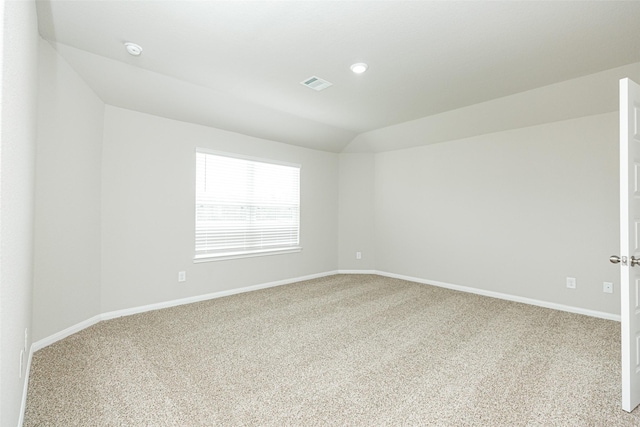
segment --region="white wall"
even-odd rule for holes
[[[376,154],[375,162],[376,266],[377,270],[615,314],[619,314],[619,268],[608,263],[608,256],[619,252],[618,185],[618,113],[600,115],[547,124],[410,149]],[[577,277],[577,289],[571,291],[565,287],[565,276]],[[603,294],[602,281],[615,282],[615,294]]]
[[[2,37],[2,48],[0,54],[2,61],[0,104],[2,109],[0,117],[0,328],[0,426],[17,426],[20,416],[21,401],[25,382],[24,367],[20,378],[20,351],[25,347],[24,328],[30,329],[32,309],[31,304],[32,283],[34,176],[34,157],[36,138],[37,47],[38,37],[35,6],[33,2],[8,1],[0,4],[0,17]],[[27,344],[27,355],[31,340],[29,336]]]
[[[35,251],[33,305],[33,339],[39,340],[85,320],[100,313],[101,187],[101,157],[104,111],[104,104],[77,74],[46,41],[39,39],[38,137],[36,160]]]
[[[374,196],[375,156],[369,152],[361,154],[340,154],[339,177],[339,266],[340,270],[371,270],[375,268],[375,247]],[[356,260],[356,252],[361,252],[362,258]]]
[[[102,312],[106,312],[252,285],[336,270],[338,266],[338,155],[302,148],[225,131],[107,106],[105,114],[102,173]],[[195,147],[200,147],[301,164],[301,242],[304,250],[299,253],[194,264],[194,205]],[[177,271],[187,271],[186,283],[177,283]]]

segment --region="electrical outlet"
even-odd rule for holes
[[[356,259],[360,260],[362,257],[362,253],[358,251],[357,253],[356,251]]]
[[[186,280],[186,271],[180,271],[178,274],[178,282],[185,282]]]
[[[572,277],[567,277],[566,280],[566,287],[570,289],[575,289],[577,285],[577,281],[576,278]]]
[[[613,293],[613,283],[609,282],[603,282],[603,292],[606,293]]]

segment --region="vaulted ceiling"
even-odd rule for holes
[[[106,104],[316,149],[340,152],[359,135],[398,124],[459,109],[640,61],[640,1],[182,1],[42,1],[37,2],[40,35],[52,44]],[[334,83],[327,90],[316,92],[299,83],[313,75]],[[137,58],[126,53],[124,42],[135,42],[144,48]],[[360,76],[350,72],[350,64],[366,61],[370,69]]]

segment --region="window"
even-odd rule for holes
[[[299,241],[300,193],[300,165],[278,163],[198,149],[196,155],[195,246],[195,261],[200,261],[300,251]]]

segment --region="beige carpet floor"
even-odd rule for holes
[[[101,322],[37,352],[33,357],[24,426],[524,426],[640,426],[640,410],[628,415],[620,409],[620,323],[376,276],[339,275]]]

